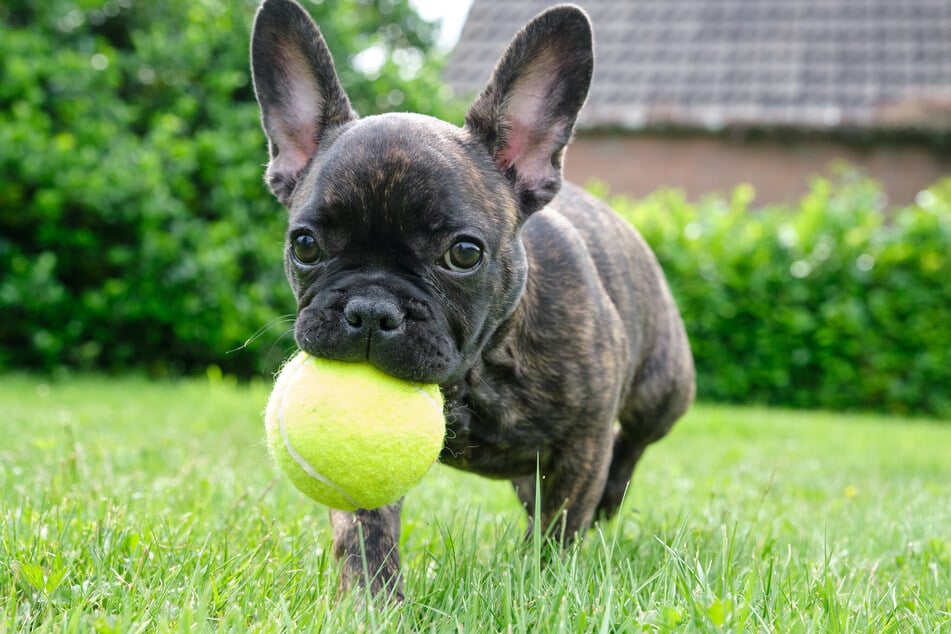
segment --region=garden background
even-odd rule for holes
[[[266,191],[261,176],[265,145],[248,74],[247,38],[253,2],[90,2],[7,2],[0,10],[5,57],[0,83],[0,303],[0,369],[134,371],[156,376],[203,373],[210,367],[245,378],[272,373],[292,345],[287,333],[294,306],[279,263],[285,213]],[[798,406],[881,410],[951,417],[951,184],[938,182],[909,208],[892,210],[875,184],[845,170],[836,182],[817,180],[800,205],[759,210],[750,188],[691,202],[669,190],[640,201],[616,200],[614,206],[640,229],[661,260],[685,318],[698,365],[700,399]],[[434,26],[420,19],[405,2],[379,1],[312,5],[358,111],[413,110],[460,121],[462,107],[439,82],[439,59],[433,52]],[[362,73],[343,51],[365,51],[373,45],[386,53],[384,65]]]
[[[345,619],[322,583],[332,584],[333,562],[323,548],[309,568],[296,566],[328,530],[289,488],[269,480],[256,442],[267,381],[294,346],[290,332],[295,307],[281,268],[285,215],[261,179],[266,150],[248,73],[248,35],[256,3],[248,0],[50,0],[8,0],[0,8],[0,398],[6,445],[0,452],[2,614],[12,629],[128,631],[128,627],[253,629],[313,609],[311,627],[331,631]],[[572,623],[571,631],[610,631],[612,613],[643,629],[786,628],[879,631],[950,627],[951,604],[941,592],[951,578],[947,452],[951,414],[951,181],[937,182],[908,207],[892,208],[875,183],[843,166],[836,180],[817,179],[799,204],[760,208],[750,187],[691,201],[672,189],[638,200],[613,198],[596,183],[588,184],[640,230],[659,256],[682,312],[696,357],[700,405],[646,463],[636,503],[657,512],[649,517],[630,511],[587,547],[598,555],[564,560],[546,582],[535,553],[515,548],[487,556],[483,544],[511,540],[520,512],[499,486],[439,472],[433,485],[446,524],[414,520],[406,527],[410,558],[409,592],[420,599],[407,621],[384,612],[382,626],[442,630],[444,612],[471,628],[530,631],[533,623]],[[342,0],[311,3],[357,111],[412,110],[461,122],[464,107],[442,86],[434,26],[420,19],[404,0]],[[486,505],[487,525],[452,505],[464,483]],[[376,46],[385,63],[369,69],[352,55]],[[867,412],[854,417],[785,412],[785,408]],[[473,595],[508,608],[485,612]],[[783,408],[723,408],[715,402]],[[851,447],[866,452],[836,461]],[[592,590],[616,586],[610,597]]]

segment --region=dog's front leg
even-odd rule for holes
[[[541,493],[541,501],[536,500],[536,477],[532,476],[512,480],[516,491],[529,516],[529,532],[540,529],[553,540],[564,545],[581,536],[590,525],[604,489],[610,463],[612,438],[609,433],[600,436],[577,439],[539,467],[542,481],[538,488]],[[540,518],[535,517],[537,507],[541,514]]]
[[[403,598],[403,593],[398,546],[400,531],[400,517],[402,501],[373,510],[359,509],[353,512],[330,510],[330,516],[333,532],[333,554],[341,563],[340,588],[342,592],[353,590],[365,591],[368,596],[400,602]]]

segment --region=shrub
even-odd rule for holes
[[[243,376],[273,369],[290,344],[281,343],[294,305],[280,268],[285,215],[262,185],[265,146],[250,85],[247,45],[255,0],[220,0],[186,3],[169,0],[9,0],[0,7],[0,300],[0,369],[94,368],[116,371],[142,367],[156,374],[191,372],[213,365]],[[615,206],[641,230],[659,256],[683,311],[697,359],[700,398],[809,407],[866,408],[951,415],[951,180],[923,192],[916,206],[887,212],[877,185],[849,175],[837,182],[818,180],[799,206],[753,211],[751,188],[737,188],[729,201],[711,197],[692,206],[678,191],[662,191],[642,201],[615,200]],[[338,59],[338,70],[359,111],[416,110],[458,120],[460,111],[446,99],[430,49],[434,31],[401,0],[339,0],[308,5]],[[338,55],[369,50],[384,51],[379,68]]]
[[[249,31],[257,2],[249,0],[179,2],[172,0],[9,0],[0,7],[0,235],[0,369],[14,367],[49,370],[60,366],[116,370],[139,366],[158,374],[188,372],[218,363],[227,371],[247,375],[272,367],[285,351],[274,344],[288,326],[274,317],[294,310],[280,264],[285,214],[264,187],[261,175],[267,152],[247,71]],[[337,66],[358,111],[401,108],[455,116],[445,99],[430,52],[435,30],[410,10],[407,0],[345,0],[308,5],[338,57]],[[373,49],[385,52],[383,66],[361,70],[341,53]],[[260,328],[264,334],[246,346],[242,344]]]
[[[920,193],[918,204],[899,210],[885,210],[885,198],[877,184],[850,173],[836,181],[816,180],[798,206],[779,206],[757,211],[750,208],[754,193],[748,185],[734,190],[729,200],[712,197],[692,205],[677,191],[661,191],[641,201],[613,199],[614,206],[639,229],[658,254],[685,319],[697,363],[699,399],[838,409],[860,408],[951,417],[951,179]]]

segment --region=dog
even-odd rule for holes
[[[562,180],[563,155],[588,92],[593,70],[592,30],[585,12],[571,4],[551,8],[530,21],[514,38],[460,127],[420,114],[394,113],[358,118],[337,76],[330,52],[310,15],[293,0],[264,0],[256,16],[250,45],[253,82],[270,155],[264,180],[289,212],[283,264],[297,303],[294,336],[299,347],[313,356],[370,364],[402,380],[439,385],[446,400],[447,430],[440,462],[489,477],[510,480],[529,517],[529,530],[545,530],[563,545],[581,536],[594,520],[611,518],[622,501],[634,468],[647,445],[663,437],[694,400],[694,365],[683,323],[656,258],[639,234],[596,198]],[[331,511],[334,554],[340,561],[340,587],[403,599],[398,548],[401,506],[400,502],[376,510]],[[366,588],[364,561],[372,578]]]

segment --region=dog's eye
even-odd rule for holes
[[[482,248],[477,244],[469,240],[460,240],[451,246],[449,250],[441,257],[440,264],[453,272],[467,272],[472,270],[479,265],[482,259]]]
[[[292,251],[296,260],[302,264],[314,264],[320,257],[320,250],[317,244],[316,238],[310,233],[302,233],[292,237]]]

